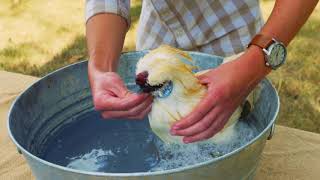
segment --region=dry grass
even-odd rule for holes
[[[53,0],[48,1],[38,0],[0,0],[0,69],[5,70],[38,76],[42,76],[56,69],[68,64],[87,58],[87,54],[84,33],[84,17],[83,13],[84,1],[75,1]],[[284,67],[272,73],[269,77],[273,82],[278,90],[281,98],[281,108],[278,123],[284,125],[297,128],[320,133],[320,78],[319,74],[320,64],[320,35],[319,31],[320,27],[320,10],[319,5],[313,13],[311,17],[291,44],[289,50],[288,61]],[[131,11],[133,22],[130,30],[127,35],[125,43],[124,51],[135,50],[135,32],[140,11],[141,1],[133,1]],[[273,6],[273,1],[261,1],[264,17],[268,17]]]

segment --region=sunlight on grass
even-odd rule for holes
[[[0,49],[10,49],[21,50],[20,56],[13,58],[7,59],[3,53],[0,53],[1,62],[7,64],[12,64],[24,61],[40,66],[49,61],[65,47],[73,41],[79,35],[84,34],[83,9],[83,2],[74,3],[73,1],[55,0],[46,1],[38,0],[2,0],[0,3],[0,9],[1,13],[0,20],[0,32],[1,34]]]
[[[53,0],[48,1],[38,0],[0,0],[0,70],[5,70],[37,76],[42,76],[52,71],[64,66],[87,58],[87,52],[84,33],[84,0],[80,1],[75,1]],[[279,93],[281,100],[281,106],[279,118],[277,123],[288,126],[320,133],[320,78],[319,74],[320,64],[320,35],[319,31],[320,27],[320,5],[318,5],[311,17],[288,48],[289,53],[287,63],[278,70],[273,72],[268,76],[272,81]],[[130,51],[135,50],[136,31],[138,19],[141,11],[141,1],[133,0],[131,8],[132,24],[126,36],[125,43],[123,51]],[[264,18],[268,18],[273,6],[273,1],[265,1],[260,1]]]

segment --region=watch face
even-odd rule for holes
[[[275,68],[275,67],[279,66],[284,63],[284,62],[286,58],[286,49],[284,45],[280,43],[275,43],[271,46],[270,47],[270,52],[271,50],[268,60],[269,60],[268,62],[271,66]]]

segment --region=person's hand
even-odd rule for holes
[[[126,32],[128,27],[125,19],[118,15],[107,13],[102,13],[96,15],[89,19],[86,25],[86,34],[88,50],[90,59],[88,65],[88,75],[90,83],[94,106],[96,110],[100,111],[104,119],[105,118],[120,118],[141,119],[150,111],[151,107],[152,97],[146,94],[135,94],[130,92],[125,86],[119,75],[113,72],[117,69],[118,60],[121,53]]]
[[[114,72],[103,72],[89,68],[89,77],[94,106],[96,110],[100,111],[103,118],[107,119],[110,118],[118,118],[139,119],[143,119],[146,114],[151,110],[152,96],[147,94],[138,94],[130,92],[125,86],[122,80],[118,74]]]
[[[256,52],[252,54],[246,53],[238,58],[237,60],[224,64],[215,69],[213,69],[204,74],[198,76],[199,82],[209,87],[206,95],[191,113],[176,123],[172,125],[171,130],[172,135],[184,136],[183,141],[185,143],[189,143],[204,140],[212,137],[223,128],[229,118],[236,109],[251,91],[266,74],[269,70],[263,65],[263,55]],[[256,51],[254,49],[251,53]]]

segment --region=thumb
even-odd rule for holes
[[[117,84],[114,86],[115,92],[116,95],[121,98],[125,97],[130,94],[129,90],[128,89],[122,81],[121,83]]]
[[[110,91],[117,97],[123,98],[124,97],[129,93],[129,90],[128,90],[120,76],[116,73],[112,72],[107,72],[105,77],[107,77],[107,78],[103,80],[108,83],[105,83],[106,87],[104,88],[106,88]]]

